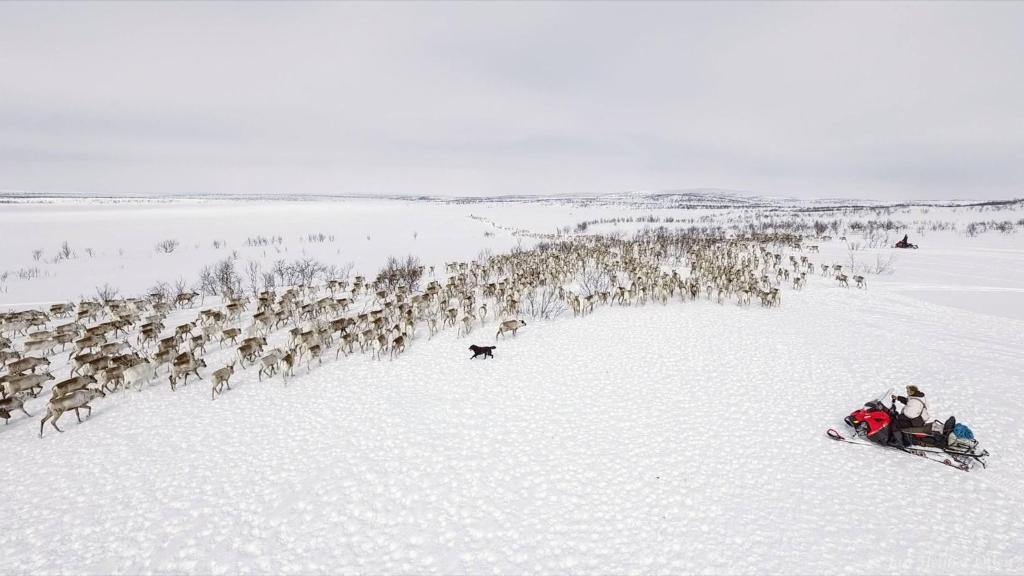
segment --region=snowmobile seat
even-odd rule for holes
[[[946,437],[954,430],[957,424],[955,416],[950,416],[948,420],[944,423],[942,431],[943,436]]]

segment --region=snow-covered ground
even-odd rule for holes
[[[1024,370],[1024,234],[990,232],[973,238],[953,230],[920,233],[907,231],[922,248],[897,252],[888,273],[867,276],[868,289],[844,288],[816,273],[803,291],[784,289],[781,308],[742,307],[706,301],[599,307],[589,316],[530,323],[514,338],[501,338],[493,360],[469,360],[468,344],[494,344],[495,320],[460,338],[451,329],[428,341],[425,332],[393,362],[358,354],[299,369],[286,388],[279,378],[259,383],[253,368],[235,376],[231,391],[211,402],[208,373],[226,362],[233,348],[211,350],[203,382],[171,392],[164,377],[142,392],[118,393],[96,401],[92,417],[80,426],[70,414],[38,439],[43,395],[0,428],[5,513],[0,521],[0,553],[18,573],[680,573],[1020,573],[1024,568],[1024,400],[1018,392]],[[31,249],[44,246],[49,259],[62,240],[104,254],[45,265],[52,275],[8,284],[4,304],[75,299],[101,281],[118,285],[125,296],[141,293],[158,280],[187,276],[231,250],[263,259],[257,248],[239,247],[249,235],[283,234],[288,251],[355,266],[371,277],[386,255],[415,253],[429,263],[471,259],[484,247],[499,252],[539,240],[511,230],[546,233],[590,219],[647,214],[620,207],[362,201],[322,203],[183,203],[170,206],[0,205],[4,249],[0,270],[32,265]],[[989,467],[966,473],[910,456],[830,441],[823,433],[870,396],[914,383],[927,392],[934,417],[953,415],[970,426],[991,454]],[[869,264],[894,252],[887,248],[848,249],[858,236],[822,242],[815,263]],[[992,217],[967,210],[933,209],[894,214],[893,219],[970,222]],[[664,210],[658,216],[728,218],[741,212]],[[183,243],[173,254],[156,254],[152,245],[167,236]],[[645,224],[595,224],[588,232],[634,231]],[[299,243],[308,231],[336,235],[335,243]],[[210,247],[213,238],[227,241],[226,250]],[[1024,217],[1020,207],[997,218]]]

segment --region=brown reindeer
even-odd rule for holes
[[[97,389],[82,389],[60,397],[56,397],[51,399],[48,404],[46,414],[42,419],[40,423],[40,438],[43,438],[43,430],[45,422],[51,419],[51,425],[59,432],[64,433],[57,425],[57,421],[66,411],[74,410],[79,423],[82,423],[79,410],[83,408],[88,409],[87,418],[91,416],[91,408],[88,403],[96,398],[104,397],[105,393],[101,390]]]

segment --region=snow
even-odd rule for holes
[[[405,354],[394,360],[327,355],[323,366],[299,367],[286,387],[279,377],[258,383],[254,368],[235,375],[231,390],[211,402],[208,373],[226,363],[234,348],[211,348],[203,380],[171,393],[165,375],[141,392],[116,393],[94,403],[93,416],[79,426],[72,413],[38,439],[44,396],[26,403],[32,418],[16,413],[0,433],[6,513],[0,523],[0,553],[25,573],[638,573],[1020,573],[1024,566],[1024,433],[1018,425],[1024,404],[1017,389],[1024,370],[1024,243],[1020,234],[963,235],[909,232],[922,249],[898,253],[893,274],[868,277],[868,289],[844,288],[816,273],[801,292],[784,288],[781,307],[770,309],[700,301],[626,307],[601,305],[589,316],[528,323],[516,336],[498,339],[494,360],[469,360],[468,344],[495,344],[495,319],[463,338],[450,329],[428,340],[425,326]],[[241,221],[265,212],[288,224],[290,251],[306,227],[335,233],[359,272],[372,273],[371,262],[393,251],[418,249],[431,262],[473,257],[485,241],[497,251],[531,240],[467,217],[481,214],[501,225],[544,232],[622,209],[516,205],[367,203],[185,205],[141,217],[144,207],[28,206],[31,221],[63,226],[46,238],[86,238],[85,222],[110,222],[131,215],[115,239],[140,246],[124,279],[143,291],[156,275],[152,242],[173,229],[185,243],[218,237],[204,222],[230,222],[232,244],[250,231]],[[926,391],[934,417],[953,415],[970,426],[991,455],[989,468],[966,473],[910,456],[830,441],[823,432],[878,391],[913,383]],[[38,281],[38,300],[73,298],[90,285]],[[382,238],[414,221],[420,235],[388,245],[349,244],[367,232]],[[843,242],[832,240],[813,261],[842,263],[850,256]],[[9,302],[33,301],[34,288],[12,286]],[[43,239],[42,233],[17,240],[19,253]],[[0,206],[0,218],[11,224],[23,213]],[[340,214],[351,214],[336,228],[326,228]],[[878,248],[854,256],[870,260]]]

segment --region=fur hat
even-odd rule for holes
[[[906,391],[909,397],[910,396],[916,396],[920,394],[920,391],[916,385],[907,385],[906,387]]]

